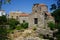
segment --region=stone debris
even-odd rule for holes
[[[13,34],[9,35],[12,37],[12,40],[45,40],[45,39],[37,37],[36,33],[35,32],[35,31],[28,29],[26,30],[23,31],[25,32],[17,32]]]

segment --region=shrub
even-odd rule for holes
[[[20,26],[16,26],[16,29],[19,30],[23,29],[24,28]]]
[[[52,31],[55,27],[55,25],[52,21],[48,23],[48,28],[49,26]]]
[[[12,30],[16,28],[15,25],[16,27],[19,23],[20,22],[15,19],[12,18],[8,20],[9,22],[8,21],[10,28],[11,30],[12,28]]]
[[[28,28],[28,23],[24,22],[26,23],[22,23],[19,25],[25,29]]]

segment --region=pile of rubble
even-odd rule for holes
[[[39,38],[35,32],[36,31],[34,31],[31,29],[27,29],[22,32],[18,31],[13,32],[15,33],[14,34],[10,34],[11,39],[14,40],[45,40],[43,38]]]

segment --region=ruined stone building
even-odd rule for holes
[[[43,4],[34,4],[32,8],[32,12],[29,14],[30,13],[18,12],[20,11],[14,12],[10,12],[9,17],[9,18],[13,18],[16,19],[21,23],[25,22],[24,21],[29,23],[29,27],[37,26],[38,27],[43,27],[41,28],[46,27],[47,27],[47,23],[50,21],[53,21],[54,23],[54,19],[48,11],[48,9],[47,5]]]

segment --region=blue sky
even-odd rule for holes
[[[42,4],[46,4],[48,7],[49,12],[50,12],[49,8],[52,6],[50,5],[54,3],[54,1],[52,0],[11,0],[11,4],[4,4],[2,7],[2,9],[6,11],[8,13],[11,11],[17,11],[18,10],[23,12],[30,13],[32,12],[32,8],[33,4],[37,3]]]

